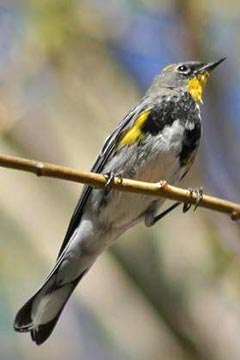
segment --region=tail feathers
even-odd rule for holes
[[[28,301],[20,310],[17,314],[15,320],[14,325],[14,329],[19,332],[31,332],[31,337],[34,342],[38,345],[42,344],[51,334],[63,309],[64,305],[61,310],[61,312],[60,310],[57,316],[56,316],[50,321],[44,324],[38,326],[34,325],[31,317],[32,309],[33,302],[35,297],[34,297]]]
[[[51,334],[56,324],[61,313],[61,311],[60,311],[58,316],[57,316],[51,321],[45,324],[38,326],[38,327],[31,330],[31,337],[34,342],[38,345],[40,345],[48,339],[48,338]]]
[[[34,300],[34,297],[32,297],[20,310],[17,314],[15,318],[14,324],[14,328],[16,331],[23,332],[27,332],[31,330],[32,326],[31,312],[33,300]]]
[[[68,300],[74,289],[86,271],[71,283],[68,283],[58,287],[55,283],[55,275],[51,276],[39,291],[20,309],[15,318],[14,327],[16,331],[23,332],[31,332],[31,339],[38,345],[42,344],[51,334]]]

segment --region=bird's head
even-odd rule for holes
[[[176,64],[173,64],[166,66],[156,80],[155,86],[160,86],[174,88],[179,88],[186,87],[189,92],[193,98],[197,102],[202,102],[202,97],[205,86],[208,79],[211,73],[219,64],[225,60],[225,57],[215,62],[206,63],[195,61],[184,62]]]

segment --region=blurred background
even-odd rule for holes
[[[227,60],[214,73],[206,89],[203,110],[203,135],[198,160],[181,186],[204,186],[204,192],[238,202],[240,197],[240,120],[240,45],[239,41],[240,21],[240,2],[236,1],[144,0],[0,0],[0,152],[52,162],[85,170],[90,168],[106,137],[145,91],[156,74],[168,63],[189,60],[213,61],[226,56]],[[0,360],[40,359],[131,360],[240,360],[240,257],[239,224],[232,222],[227,216],[201,209],[183,215],[179,208],[152,229],[146,229],[143,224],[128,232],[107,252],[102,255],[74,293],[49,341],[38,349],[28,336],[15,333],[12,326],[16,311],[40,285],[54,263],[71,215],[81,191],[81,185],[52,179],[38,178],[26,173],[0,168]]]

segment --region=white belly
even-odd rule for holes
[[[103,222],[111,223],[113,228],[128,228],[134,223],[138,222],[137,219],[141,221],[145,213],[153,201],[159,200],[159,206],[163,205],[164,199],[156,197],[117,191],[111,191],[106,207],[100,210],[101,212],[101,218],[105,221]],[[179,179],[179,164],[175,156],[162,156],[157,159],[153,159],[145,164],[136,175],[133,179],[150,182],[158,182],[161,180],[166,180],[173,185]]]
[[[106,168],[107,172],[115,166],[115,173],[122,172],[123,176],[138,180],[149,182],[158,182],[161,180],[165,180],[171,184],[175,184],[181,176],[182,171],[178,160],[178,156],[182,147],[182,140],[184,129],[177,119],[171,126],[164,129],[161,134],[153,139],[149,137],[145,141],[140,151],[138,146],[127,149],[123,152],[114,158],[114,161],[110,162]],[[99,212],[99,219],[106,224],[111,224],[111,228],[121,228],[125,229],[138,221],[141,221],[152,202],[159,199],[159,207],[164,201],[164,199],[138,194],[128,193],[116,191],[111,191],[107,199],[107,204]],[[101,196],[102,192],[98,190],[94,190],[95,195],[93,196],[96,200],[98,196]]]

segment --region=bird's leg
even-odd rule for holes
[[[191,188],[187,189],[190,191],[190,197],[194,192],[196,195],[196,203],[194,208],[194,212],[197,209],[203,197],[203,188],[201,187],[197,188]],[[185,213],[191,208],[192,204],[188,203],[184,203],[183,208],[183,213]]]
[[[145,215],[145,225],[149,227],[154,225],[160,220],[167,215],[182,203],[180,202],[176,202],[164,211],[158,215],[155,216],[153,212],[151,212]],[[194,208],[194,212],[197,209],[202,199],[203,195],[203,189],[202,187],[194,189],[192,188],[187,189],[190,191],[190,195],[192,195],[194,192],[196,195],[196,203]],[[185,213],[191,208],[192,204],[188,203],[184,203],[183,206],[183,213]]]
[[[115,174],[112,172],[108,172],[110,173],[107,173],[103,176],[107,177],[107,181],[104,187],[103,195],[106,196],[107,196],[110,191],[112,187],[112,185],[114,182],[114,178]]]
[[[145,217],[145,225],[149,227],[154,225],[160,220],[168,214],[178,206],[182,203],[179,202],[177,202],[175,203],[164,211],[158,215],[154,216],[154,214],[152,213],[147,214]]]
[[[106,203],[106,199],[108,195],[111,190],[112,186],[114,183],[114,179],[116,176],[119,180],[120,182],[122,179],[122,174],[120,173],[116,174],[112,172],[110,172],[103,175],[107,178],[107,181],[104,187],[103,194],[100,204],[100,207],[104,206]]]

